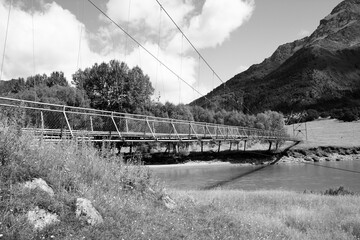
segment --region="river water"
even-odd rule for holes
[[[336,188],[343,186],[347,189],[360,193],[360,160],[348,160],[339,162],[301,163],[283,163],[264,167],[260,166],[233,164],[225,163],[180,165],[151,167],[151,169],[158,178],[163,181],[167,188],[186,190],[201,189],[211,189],[215,188],[228,189],[257,190],[267,189],[268,190],[273,189],[290,190],[300,192],[305,190],[318,191],[323,191],[330,188]]]

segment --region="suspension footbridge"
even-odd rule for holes
[[[234,126],[182,120],[116,112],[105,111],[88,108],[84,108],[15,99],[3,97],[0,97],[0,108],[2,117],[11,117],[17,121],[20,125],[23,132],[30,132],[43,141],[50,141],[54,142],[73,139],[77,141],[125,143],[158,142],[174,143],[189,142],[233,142],[238,143],[242,141],[256,140],[272,142],[285,141],[297,141],[291,138],[284,131],[274,131]]]

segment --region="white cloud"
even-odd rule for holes
[[[70,82],[71,76],[77,69],[77,64],[80,34],[79,27],[82,25],[71,12],[65,10],[55,3],[49,3],[44,5],[42,11],[36,11],[33,16],[33,20],[34,24],[32,24],[32,14],[14,6],[10,16],[9,27],[3,73],[3,79],[7,79],[21,77],[27,77],[34,74],[34,59],[35,61],[35,73],[44,73],[48,74],[54,71],[63,71]],[[87,34],[83,32],[81,49],[82,65],[88,66],[103,59],[103,56],[91,51]],[[0,4],[0,14],[3,19],[6,15],[6,20],[0,20],[0,46],[4,46],[5,33],[7,18],[7,7],[2,0]],[[33,49],[34,53],[35,59],[33,56]]]
[[[44,73],[48,74],[54,71],[63,71],[70,82],[71,76],[77,69],[78,63],[80,32],[81,34],[81,46],[79,68],[91,67],[95,62],[106,62],[115,58],[125,62],[131,67],[139,65],[150,78],[155,89],[156,95],[160,92],[160,101],[188,102],[200,96],[165,68],[156,62],[153,58],[130,39],[125,40],[124,34],[101,15],[88,17],[94,19],[102,19],[98,22],[99,27],[96,32],[90,32],[83,23],[79,21],[73,13],[54,2],[46,4],[42,3],[42,9],[34,13],[34,42],[36,73]],[[130,15],[129,14],[129,1],[109,0],[106,5],[106,11],[115,21],[130,32],[138,41],[189,84],[198,88],[204,94],[211,90],[214,84],[209,84],[212,73],[202,74],[202,83],[198,78],[198,57],[193,51],[189,51],[190,47],[178,32],[171,22],[155,1],[131,0]],[[160,2],[198,49],[213,47],[220,45],[251,16],[254,8],[254,0],[203,0],[205,4],[200,4],[194,0],[164,0]],[[33,65],[33,51],[32,14],[23,7],[16,6],[12,9],[11,14],[4,66],[3,79],[26,77],[34,74]],[[7,18],[7,1],[0,0],[0,52],[2,56]],[[161,34],[160,49],[158,45],[158,37],[161,11]]]
[[[207,75],[203,80],[198,80],[198,58],[195,53],[180,32],[178,32],[166,15],[163,9],[160,18],[160,10],[158,4],[154,1],[132,0],[122,1],[114,0],[110,0],[107,5],[107,13],[117,22],[122,23],[125,29],[128,27],[130,33],[137,35],[141,34],[143,36],[138,36],[146,46],[152,46],[149,50],[163,62],[182,77],[189,84],[198,89],[201,93],[205,94],[210,91],[214,84],[209,84],[212,73]],[[195,1],[187,0],[165,0],[161,2],[166,10],[198,49],[220,46],[230,35],[234,31],[250,18],[255,7],[254,0],[205,0],[201,9],[196,9],[195,5]],[[187,102],[200,96],[184,83],[179,84],[177,78],[163,67],[160,67],[161,71],[166,73],[165,79],[165,83],[157,83],[161,80],[159,76],[159,67],[155,64],[147,70],[147,66],[141,66],[150,76],[157,93],[160,91],[162,95],[162,99],[177,102],[180,96],[181,101]],[[160,24],[161,26],[161,31],[160,49],[158,49],[158,37]],[[131,1],[131,6],[129,12],[129,1]],[[156,73],[152,73],[154,69],[158,69]],[[147,62],[153,61],[150,57]],[[137,52],[133,48],[132,52]],[[129,20],[130,25],[127,25]],[[182,62],[183,67],[180,66]]]
[[[189,38],[193,39],[195,45],[200,48],[215,47],[222,44],[225,40],[229,38],[230,34],[239,27],[247,20],[249,19],[252,14],[254,7],[254,1],[225,0],[220,1],[216,0],[207,0],[204,5],[201,14],[191,19],[190,24],[187,30],[189,34]]]
[[[310,31],[302,29],[302,30],[299,31],[298,36],[301,37],[305,37],[310,35]]]

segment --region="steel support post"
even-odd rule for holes
[[[72,138],[74,137],[73,134],[73,132],[71,128],[70,124],[68,120],[68,118],[66,114],[66,106],[63,106],[63,114],[64,116],[69,130]]]
[[[125,123],[126,133],[129,133],[128,120],[126,115],[125,117]]]
[[[156,139],[155,135],[148,120],[148,117],[146,117],[146,121],[147,125],[148,126],[153,138]]]
[[[118,128],[114,118],[114,112],[111,113],[111,118],[117,132],[120,138],[122,138],[121,134]]]
[[[179,140],[180,138],[180,136],[179,136],[177,131],[173,122],[173,120],[171,120],[171,124],[173,128],[174,132],[178,138]]]
[[[93,124],[93,120],[91,115],[90,117],[90,125],[92,133],[94,131]]]
[[[269,141],[269,147],[268,151],[271,151],[272,143],[272,141]]]

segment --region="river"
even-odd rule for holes
[[[211,189],[216,188],[227,189],[260,190],[264,189],[268,190],[273,189],[290,190],[300,192],[306,190],[317,191],[323,191],[330,188],[336,188],[343,186],[347,189],[360,193],[360,159],[337,162],[324,162],[307,164],[303,163],[284,163],[268,166],[257,166],[225,163],[203,164],[189,164],[169,166],[156,166],[151,168],[154,174],[164,183],[167,188],[186,190],[201,189]]]

